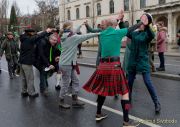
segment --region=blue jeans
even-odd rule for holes
[[[47,72],[46,72],[43,70],[41,70],[40,73],[40,92],[44,92],[47,88],[48,86],[47,76]]]
[[[154,104],[158,104],[159,103],[159,99],[158,98],[157,93],[153,84],[152,83],[150,76],[150,73],[148,72],[144,73],[142,73],[143,79],[146,86],[149,92],[154,103]],[[130,99],[131,101],[132,91],[133,85],[136,74],[136,72],[130,72],[128,76],[128,83],[130,90]]]

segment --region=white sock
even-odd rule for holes
[[[57,72],[56,77],[56,82],[57,82],[56,86],[59,86],[62,78],[62,74],[58,74]]]

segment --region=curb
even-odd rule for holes
[[[180,57],[180,53],[178,54],[173,54],[165,53],[165,56]],[[95,49],[82,49],[82,51],[88,51],[93,52],[97,52],[97,50]],[[158,55],[158,52],[153,53],[156,55]],[[121,53],[124,53],[126,51],[121,51]]]
[[[180,76],[173,74],[169,74],[163,73],[155,72],[151,74],[152,77],[156,77],[161,78],[173,80],[180,81]],[[87,63],[78,62],[79,65],[82,66],[94,68],[96,68],[96,65],[95,64],[91,64]]]

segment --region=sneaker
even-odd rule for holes
[[[61,108],[66,109],[70,109],[70,105],[65,103],[64,100],[65,99],[60,99],[59,106]]]
[[[160,103],[156,103],[158,104],[155,104],[155,113],[158,114],[159,114],[161,110],[161,106]]]
[[[156,68],[157,71],[165,71],[165,68]]]
[[[123,127],[136,127],[140,125],[141,123],[138,121],[128,120],[130,121],[126,122],[124,120],[123,125]]]
[[[86,104],[78,100],[73,100],[72,105],[74,107],[78,107],[76,108],[81,107],[82,107]]]
[[[48,90],[43,90],[45,91],[41,92],[42,95],[46,97],[48,97],[49,93]]]
[[[22,91],[21,96],[24,97],[28,97],[29,95],[27,92],[23,93]]]
[[[61,89],[60,85],[59,85],[55,86],[56,91],[57,90],[60,90]]]
[[[75,107],[82,107],[86,104],[80,101],[79,100],[77,95],[72,95],[72,106]]]
[[[13,76],[11,75],[8,77],[11,79],[13,79]]]
[[[39,96],[39,95],[40,94],[36,93],[32,95],[29,95],[30,98],[35,98]]]
[[[94,120],[99,121],[100,121],[108,117],[108,115],[106,114],[96,114],[96,119]]]

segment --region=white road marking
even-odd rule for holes
[[[8,73],[8,71],[1,68],[1,70],[7,73]]]
[[[151,127],[161,127],[163,126],[157,125],[152,123],[137,117],[130,115],[129,116],[130,119],[138,121],[143,124]],[[106,110],[121,116],[123,116],[123,113],[122,112],[106,106],[101,107]],[[86,99],[81,97],[77,97],[80,98],[78,99],[86,103],[90,104],[94,106],[97,106],[97,103]],[[8,73],[8,71],[3,69],[0,69],[3,71],[7,73]],[[70,94],[69,96],[71,96]]]
[[[142,119],[131,115],[129,115],[129,117],[130,119],[138,121],[145,125],[152,127],[162,127],[159,125],[157,125]],[[123,116],[123,113],[122,112],[111,108],[106,106],[101,107],[106,110],[121,116]],[[79,99],[80,100],[89,104],[96,106],[98,104],[95,102],[91,101],[84,98],[78,97]]]

